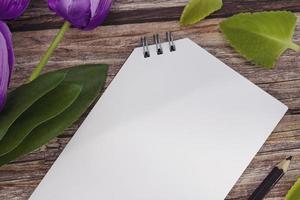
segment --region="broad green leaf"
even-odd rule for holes
[[[51,90],[55,88],[65,77],[65,72],[60,73],[52,74],[44,78],[38,78],[34,83],[30,84],[25,84],[16,89],[10,93],[9,93],[6,104],[3,111],[0,114],[0,141],[3,137],[8,129],[17,118],[35,102],[40,98]]]
[[[45,95],[38,100],[15,121],[8,130],[8,131],[5,135],[0,142],[0,156],[5,154],[11,151],[16,148],[33,129],[39,125],[53,118],[64,111],[68,107],[72,104],[79,95],[82,87],[80,85],[70,84],[60,84],[55,88]],[[34,84],[32,82],[28,84]]]
[[[300,200],[300,179],[298,179],[298,180],[292,187],[288,192],[285,198],[285,200]]]
[[[299,46],[292,42],[293,35],[296,24],[297,17],[293,13],[285,11],[269,11],[271,12],[244,13],[238,14],[221,22],[220,27],[222,31],[232,46],[246,58],[254,63],[271,69],[280,55],[288,48],[298,51],[300,50]]]
[[[82,85],[83,86],[80,94],[76,100],[63,112],[57,116],[40,125],[33,130],[22,142],[19,146],[12,151],[0,157],[0,166],[25,154],[29,153],[39,147],[45,144],[52,139],[64,131],[68,127],[78,119],[91,104],[98,94],[100,93],[101,89],[104,85],[106,79],[107,69],[107,65],[86,65],[84,66],[79,66],[61,70],[40,76],[40,78],[56,73],[65,72],[66,76],[62,83],[67,84],[67,83],[74,84]]]
[[[189,2],[184,9],[180,19],[180,23],[184,25],[190,25],[195,23],[203,19],[212,13],[220,9],[221,9],[222,5],[223,5],[222,0],[190,0]]]

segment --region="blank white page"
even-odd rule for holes
[[[189,39],[182,39],[175,42],[177,48],[175,52],[169,52],[167,43],[163,43],[164,55],[155,54],[155,46],[150,46],[151,57],[145,59],[141,48],[135,49],[62,153],[47,174],[31,197],[30,200],[205,200],[223,200],[287,110],[286,106],[253,84],[200,47]]]

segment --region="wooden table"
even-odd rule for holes
[[[189,37],[231,67],[236,70],[269,93],[288,105],[290,109],[248,167],[226,199],[246,199],[253,190],[277,162],[289,155],[295,156],[289,171],[272,191],[266,199],[271,200],[281,200],[290,187],[300,175],[300,55],[295,52],[289,50],[282,56],[274,69],[270,70],[260,68],[248,62],[233,50],[224,39],[218,28],[218,24],[223,18],[239,12],[249,12],[267,10],[290,10],[296,13],[300,17],[300,0],[224,0],[224,8],[197,25],[189,27],[179,27],[178,19],[187,0],[115,0],[110,15],[103,26],[87,33],[73,28],[68,32],[44,71],[49,71],[85,63],[106,63],[110,65],[107,86],[114,77],[134,47],[139,46],[140,36],[145,35],[150,36],[154,33],[163,33],[171,30],[176,38]],[[9,23],[13,33],[16,62],[11,89],[21,84],[25,81],[63,22],[61,19],[48,10],[44,0],[33,0],[30,7],[23,16],[16,21]],[[42,148],[20,159],[0,168],[0,200],[22,200],[28,198],[70,139],[84,118],[84,116],[77,123],[68,129],[60,136]],[[299,23],[294,37],[296,42],[300,43],[300,25]]]

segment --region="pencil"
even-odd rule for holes
[[[274,167],[270,173],[256,189],[249,198],[248,200],[262,200],[267,194],[276,184],[282,177],[287,171],[291,161],[292,157],[293,156],[291,156],[287,158]]]

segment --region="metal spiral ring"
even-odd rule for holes
[[[147,39],[146,37],[142,37],[141,40],[141,41],[143,48],[143,54],[145,58],[150,57],[150,53],[148,44]]]
[[[154,34],[153,37],[156,45],[156,49],[157,55],[159,55],[163,54],[163,50],[160,40],[159,34]]]
[[[167,40],[169,43],[169,48],[171,52],[174,51],[176,51],[176,46],[175,45],[173,36],[171,32],[167,32],[166,35]]]

